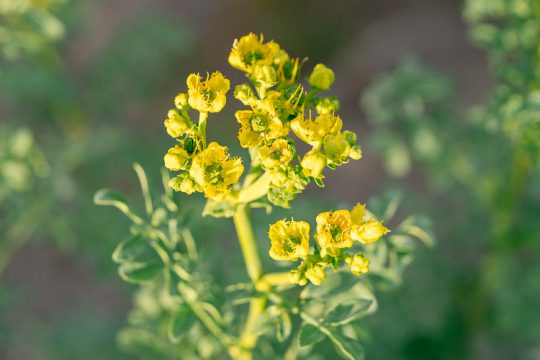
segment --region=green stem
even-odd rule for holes
[[[208,115],[209,114],[205,112],[201,112],[199,115],[199,120],[198,124],[199,130],[201,134],[203,143],[203,148],[206,148],[206,126]]]
[[[289,279],[289,274],[288,272],[285,272],[281,273],[270,273],[263,276],[259,281],[260,285],[256,286],[258,287],[269,286],[275,287],[276,286],[282,286],[291,285],[291,283]]]
[[[260,198],[264,196],[268,193],[268,189],[270,184],[271,178],[267,171],[255,181],[245,188],[241,190],[238,196],[238,203],[245,204],[251,202]]]
[[[234,353],[233,346],[233,342],[230,336],[221,329],[221,328],[207,312],[200,305],[196,300],[196,293],[193,289],[186,285],[182,284],[179,287],[183,297],[190,308],[197,317],[206,328],[221,342],[223,346],[227,348],[232,357]]]
[[[256,286],[262,275],[262,268],[258,252],[255,238],[249,215],[249,209],[245,204],[238,205],[233,219],[244,258],[247,272],[253,284]],[[252,350],[255,346],[258,340],[258,335],[253,334],[253,328],[256,318],[263,312],[267,301],[263,298],[255,298],[250,301],[250,306],[248,316],[242,333],[239,340],[240,350],[236,359],[247,360],[252,359]]]
[[[248,275],[254,284],[258,281],[262,274],[262,268],[258,252],[254,234],[247,205],[242,204],[237,206],[235,213],[233,218],[240,244],[243,254]]]

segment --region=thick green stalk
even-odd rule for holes
[[[249,186],[245,187],[239,192],[238,199],[238,203],[242,204],[246,204],[250,202],[254,201],[264,196],[268,193],[268,189],[270,182],[271,178],[269,174],[265,172],[262,176],[259,177],[256,181],[252,182]]]
[[[234,222],[238,236],[239,241],[244,258],[247,272],[253,284],[257,284],[262,275],[262,268],[258,252],[254,234],[249,214],[249,209],[244,203],[237,206],[234,218]],[[252,350],[255,346],[259,337],[253,333],[253,328],[256,318],[263,312],[266,305],[266,300],[262,298],[256,298],[251,301],[248,316],[242,333],[239,340],[240,352],[236,359],[247,360],[252,359]]]

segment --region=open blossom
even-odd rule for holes
[[[291,127],[294,133],[303,141],[309,144],[314,145],[321,143],[326,135],[336,135],[340,133],[343,123],[340,117],[329,113],[326,113],[318,116],[315,120],[298,118],[294,119],[291,123]]]
[[[226,103],[226,94],[230,87],[230,81],[223,76],[218,70],[210,75],[207,75],[206,79],[202,80],[201,76],[197,74],[190,74],[187,79],[188,93],[188,101],[190,106],[194,109],[200,112],[206,112],[215,113],[222,110]]]
[[[279,59],[283,54],[278,44],[272,41],[263,44],[263,36],[258,37],[256,34],[251,33],[234,41],[232,49],[228,59],[230,65],[239,70],[250,73],[256,65],[273,65],[275,58]]]
[[[289,260],[293,261],[307,256],[309,251],[309,235],[310,227],[308,223],[304,221],[292,221],[280,220],[270,226],[269,232],[269,236],[271,243],[269,254],[273,259],[282,261]]]
[[[326,254],[335,255],[341,249],[349,248],[354,244],[350,234],[351,232],[351,218],[348,210],[338,210],[336,211],[332,211],[320,213],[316,218],[317,226],[317,241],[322,249],[321,254]]]
[[[293,146],[287,139],[282,138],[274,140],[270,145],[263,146],[259,150],[259,155],[264,168],[269,170],[276,169],[283,167],[287,167],[293,159],[295,151]]]
[[[216,200],[221,200],[230,193],[233,184],[237,183],[244,170],[241,159],[237,158],[230,158],[227,147],[221,146],[215,142],[211,142],[207,148],[199,153],[193,158],[193,162],[189,172],[191,176],[202,188],[206,197]]]
[[[242,147],[255,147],[261,144],[265,140],[271,140],[286,136],[289,132],[279,119],[263,112],[248,110],[240,110],[235,113],[237,120],[241,125],[241,128],[238,135]]]

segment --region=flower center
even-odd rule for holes
[[[207,182],[213,185],[215,185],[221,182],[222,182],[221,171],[222,170],[221,165],[217,164],[209,165],[206,169],[206,178]]]
[[[210,103],[216,98],[216,92],[211,90],[207,88],[202,88],[201,91],[202,96],[205,102]]]
[[[329,231],[334,241],[337,242],[341,236],[342,232],[342,228],[336,225],[330,225],[330,227]]]
[[[251,51],[247,53],[244,57],[244,62],[248,65],[252,65],[255,61],[263,59],[264,56],[262,52],[258,51],[254,50],[256,51]]]
[[[271,159],[272,158],[274,160],[280,160],[282,156],[282,152],[278,150],[275,150],[269,153]]]
[[[267,129],[268,125],[268,120],[265,116],[261,115],[253,115],[251,119],[251,126],[253,130],[254,131],[259,133],[263,132]]]
[[[288,253],[294,252],[295,248],[301,243],[301,239],[300,238],[295,236],[291,236],[291,237],[286,238],[283,245],[285,252]]]

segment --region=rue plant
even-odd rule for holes
[[[317,343],[327,337],[341,355],[349,359],[359,359],[364,355],[360,343],[362,335],[356,321],[377,308],[372,290],[378,285],[399,284],[401,271],[410,261],[415,237],[431,244],[431,237],[425,220],[414,216],[397,223],[391,232],[385,225],[396,212],[399,195],[392,194],[374,204],[378,211],[371,211],[361,203],[351,208],[322,210],[311,223],[293,216],[265,226],[268,236],[263,245],[266,256],[286,265],[287,271],[269,272],[263,269],[259,249],[250,215],[251,208],[265,208],[268,212],[275,206],[289,209],[294,216],[294,200],[312,183],[324,188],[325,169],[332,170],[362,156],[356,133],[343,129],[343,120],[338,116],[339,101],[334,97],[324,95],[334,82],[334,72],[323,64],[317,64],[303,82],[301,71],[305,61],[291,56],[274,41],[265,42],[262,36],[248,34],[234,42],[228,60],[230,65],[245,74],[247,82],[234,87],[234,96],[242,107],[236,113],[239,145],[248,150],[249,158],[244,159],[230,155],[229,148],[206,136],[207,131],[226,105],[231,82],[218,71],[206,75],[190,74],[183,92],[177,95],[164,123],[167,132],[175,141],[164,157],[164,165],[173,175],[163,174],[165,193],[158,204],[154,203],[144,171],[136,165],[145,200],[146,218],[135,213],[120,194],[108,189],[99,191],[95,197],[96,204],[116,206],[133,221],[132,237],[119,244],[112,258],[118,263],[120,276],[126,281],[142,285],[141,297],[156,310],[150,313],[140,303],[135,310],[137,321],[120,336],[121,342],[132,348],[145,344],[146,349],[184,358],[213,358],[227,356],[234,359],[269,358],[282,357],[288,359],[307,356]],[[233,218],[249,283],[219,285],[215,275],[205,271],[198,248],[205,240],[196,240],[183,221],[183,212],[176,193],[202,193],[207,200],[202,215]],[[159,332],[140,334],[150,324],[158,327],[162,316],[166,319],[166,339],[160,338]],[[248,308],[245,316],[242,307],[247,302]]]

